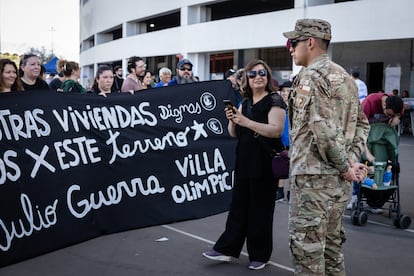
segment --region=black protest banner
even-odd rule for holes
[[[232,94],[229,81],[212,81],[148,90],[144,92],[112,94],[105,98],[94,94],[70,94],[45,91],[31,91],[0,94],[0,267],[105,234],[177,221],[199,218],[227,211],[233,182],[235,139],[229,138],[222,100]]]

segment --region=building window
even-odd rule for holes
[[[236,17],[241,16],[251,15],[282,10],[294,8],[294,0],[283,1],[267,0],[245,0],[241,1],[237,0],[231,0],[212,4],[207,6],[211,11],[211,20],[217,20]]]
[[[116,29],[111,32],[113,37],[113,40],[121,39],[122,37],[122,27],[117,29]]]
[[[273,70],[291,70],[292,68],[292,58],[288,50],[284,47],[281,47],[277,48],[269,48],[259,49],[259,58],[265,61],[272,69]]]
[[[158,15],[158,16],[145,19],[145,20],[127,22],[126,27],[126,37],[137,35],[144,33],[152,32],[161,30],[180,26],[180,13],[178,10],[177,12],[173,12],[169,14]]]
[[[176,12],[174,13],[148,19],[142,22],[146,25],[146,32],[151,32],[180,26],[180,12]]]
[[[96,36],[96,44],[98,45],[122,38],[122,26],[119,26],[107,31],[99,33]]]
[[[84,51],[94,47],[95,45],[95,40],[94,36],[92,36],[82,42],[81,47],[81,51]]]
[[[229,52],[231,53],[226,53],[214,54],[210,55],[210,73],[223,73],[227,71],[228,69],[233,68],[233,63],[234,65],[233,58],[233,52]]]
[[[307,6],[312,7],[310,6],[326,5],[331,4],[345,2],[354,1],[356,0],[308,0],[307,5]]]

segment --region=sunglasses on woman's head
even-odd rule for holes
[[[251,70],[247,72],[247,76],[252,79],[256,77],[258,74],[261,77],[263,77],[267,75],[267,71],[264,69],[260,69],[257,71]]]

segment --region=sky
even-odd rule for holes
[[[41,49],[42,45],[46,49],[46,53],[51,53],[53,47],[53,53],[59,58],[63,58],[72,61],[79,62],[79,0],[0,0],[0,52],[20,55],[28,52],[31,47]]]

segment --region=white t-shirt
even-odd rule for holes
[[[356,84],[358,88],[359,99],[361,103],[362,103],[365,98],[367,97],[368,93],[366,84],[361,80],[359,79],[355,79]]]

